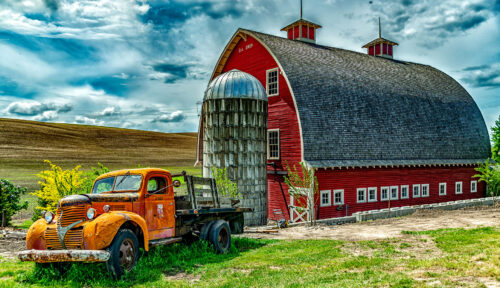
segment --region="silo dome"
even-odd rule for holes
[[[198,155],[202,155],[203,177],[212,177],[212,168],[227,168],[228,177],[237,184],[238,190],[242,196],[241,207],[255,208],[252,213],[244,213],[245,224],[249,226],[267,224],[267,172],[266,167],[267,159],[267,131],[268,105],[266,91],[258,79],[247,73],[237,70],[231,70],[215,78],[208,86],[205,93],[200,121],[199,140],[202,140],[201,150],[199,147]]]
[[[205,92],[204,101],[210,99],[237,98],[247,98],[267,101],[266,91],[258,79],[249,74],[236,69],[231,70],[220,75],[210,82]]]

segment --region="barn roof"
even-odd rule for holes
[[[302,133],[303,149],[303,159],[315,167],[427,164],[468,164],[483,161],[490,156],[490,143],[487,129],[481,113],[473,99],[464,88],[451,77],[431,66],[371,56],[353,51],[296,41],[252,31],[240,29],[235,35],[242,34],[252,35],[265,46],[277,60],[289,82],[297,106]]]

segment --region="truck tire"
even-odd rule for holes
[[[202,227],[200,231],[200,240],[207,241],[209,240],[209,233],[211,229],[211,228],[215,222],[216,221],[210,221],[212,222],[205,223]]]
[[[231,244],[231,230],[228,223],[223,220],[216,220],[212,226],[209,233],[209,239],[217,253],[221,254],[225,254],[229,251]]]
[[[109,260],[107,262],[107,268],[109,272],[114,278],[119,279],[126,271],[129,272],[133,269],[137,262],[139,258],[139,243],[137,237],[131,230],[127,229],[120,229],[115,236],[109,248],[109,252],[111,253]]]

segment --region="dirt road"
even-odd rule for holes
[[[324,239],[347,240],[353,241],[360,240],[372,240],[399,237],[403,236],[402,231],[413,231],[434,230],[442,228],[473,228],[481,226],[500,226],[500,202],[493,206],[488,206],[474,207],[451,211],[437,210],[420,210],[410,216],[357,223],[334,226],[320,225],[313,227],[298,226],[280,230],[279,233],[266,234],[264,233],[245,233],[243,237],[253,238],[276,239]]]

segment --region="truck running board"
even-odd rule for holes
[[[149,246],[151,247],[155,247],[155,246],[171,244],[178,242],[180,242],[182,239],[182,237],[175,237],[177,238],[172,238],[158,239],[149,241]]]

